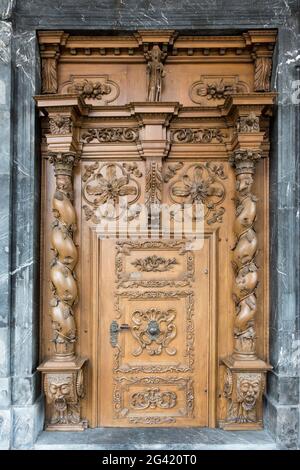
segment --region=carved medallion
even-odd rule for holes
[[[237,131],[243,133],[259,132],[260,130],[259,121],[259,117],[256,116],[254,112],[252,112],[247,116],[243,116],[239,118],[237,125]]]
[[[138,310],[132,313],[132,319],[133,325],[131,330],[132,334],[139,344],[138,348],[131,353],[135,356],[139,356],[144,350],[151,356],[160,354],[164,351],[169,355],[175,355],[177,351],[176,348],[169,346],[170,342],[176,337],[176,327],[174,320],[176,316],[176,312],[172,309],[165,311],[155,308],[151,308],[146,310]]]
[[[86,166],[82,179],[84,183],[83,188],[83,197],[87,204],[83,206],[85,212],[86,220],[90,220],[96,224],[100,222],[101,218],[112,219],[119,218],[124,211],[128,211],[128,207],[136,202],[140,195],[140,186],[130,173],[125,170],[123,165],[112,163],[107,163],[101,164],[97,162]],[[125,207],[121,206],[123,201],[126,202]]]
[[[219,165],[211,163],[199,164],[190,165],[181,176],[170,186],[169,191],[171,199],[178,204],[195,204],[199,203],[203,204],[204,210],[204,216],[209,224],[222,221],[222,216],[225,211],[224,208],[219,207],[225,198],[225,188],[221,181],[227,178],[227,177],[224,173],[223,165]]]

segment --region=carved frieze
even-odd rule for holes
[[[223,165],[218,165],[210,162],[203,164],[194,164],[185,169],[184,173],[180,175],[178,179],[171,184],[169,189],[170,197],[176,204],[194,204],[201,203],[204,208],[204,216],[209,224],[222,221],[222,216],[226,210],[219,205],[225,200],[225,187],[221,181],[227,178],[224,172]]]
[[[225,136],[220,128],[202,128],[198,129],[186,128],[181,129],[175,129],[171,130],[171,141],[174,143],[198,143],[206,144],[215,141],[219,143],[223,142]]]
[[[137,170],[139,169],[133,165],[126,171],[125,166],[117,163],[102,163],[96,162],[85,166],[84,173],[82,179],[83,183],[83,197],[86,203],[82,206],[85,213],[85,217],[87,221],[91,220],[95,224],[99,223],[102,218],[111,219],[115,219],[120,217],[125,210],[128,214],[128,207],[136,202],[140,195],[140,184],[133,178],[132,174],[136,174],[139,178],[143,174]],[[126,207],[121,205],[126,199]]]
[[[131,128],[120,127],[116,128],[105,128],[89,129],[82,134],[82,143],[89,143],[96,140],[101,143],[106,143],[129,142],[127,143],[136,142],[139,138],[139,132],[137,128]]]

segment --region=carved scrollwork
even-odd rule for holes
[[[219,143],[223,142],[225,136],[222,132],[222,129],[218,128],[209,128],[197,129],[185,128],[183,129],[175,129],[171,130],[171,141],[174,143],[200,143],[204,144],[209,143],[215,140]]]
[[[60,134],[66,134],[71,133],[72,129],[72,121],[70,117],[58,114],[50,117],[49,122],[50,130],[51,134],[55,134],[53,135]]]
[[[93,140],[97,140],[101,143],[105,143],[128,142],[126,143],[136,142],[139,138],[139,132],[137,128],[130,128],[121,127],[117,128],[103,128],[89,129],[84,133],[82,135],[82,143],[89,143],[93,141]]]
[[[74,344],[76,340],[76,329],[73,310],[75,304],[77,300],[77,283],[74,272],[78,257],[77,250],[73,240],[73,234],[76,227],[76,216],[74,207],[72,202],[73,198],[72,171],[77,161],[77,156],[71,153],[65,154],[51,154],[49,158],[50,162],[54,165],[56,180],[56,189],[53,199],[53,212],[55,219],[52,225],[51,243],[54,254],[51,264],[50,275],[52,292],[51,307],[51,311],[53,334],[53,342],[55,346],[55,354],[59,356],[73,356],[74,352]]]
[[[147,101],[157,102],[161,101],[162,87],[163,78],[165,77],[165,73],[163,63],[167,55],[166,53],[162,52],[158,45],[153,45],[152,50],[145,53],[145,57],[147,62]]]
[[[252,194],[253,176],[255,169],[255,162],[261,158],[261,151],[243,150],[237,150],[231,158],[231,162],[235,169],[236,175],[236,189],[237,193],[236,204],[236,216],[234,229],[236,237],[236,241],[233,251],[233,266],[235,273],[235,277],[234,298],[236,306],[236,313],[234,325],[235,353],[242,357],[246,358],[250,356],[255,357],[255,344],[256,338],[255,323],[255,319],[257,308],[257,302],[255,293],[258,281],[257,267],[254,260],[257,252],[257,236],[254,227],[256,216],[256,208],[257,198]]]
[[[153,409],[157,408],[168,409],[172,408],[176,406],[177,398],[177,394],[172,391],[162,391],[158,388],[151,388],[144,391],[134,393],[131,398],[130,406],[135,409],[143,410],[149,408]]]
[[[222,216],[226,210],[221,207],[217,207],[225,200],[225,188],[221,181],[227,177],[224,173],[223,165],[218,165],[210,163],[203,164],[198,164],[190,165],[186,170],[184,174],[179,177],[179,179],[172,183],[169,189],[171,199],[178,204],[193,204],[202,203],[204,208],[204,216],[209,224],[222,221]]]
[[[167,183],[176,175],[177,171],[181,169],[183,166],[183,162],[175,162],[177,163],[167,165],[167,169],[164,175],[164,177],[163,179],[165,183]]]
[[[140,364],[121,364],[121,360],[122,354],[120,345],[116,345],[114,353],[114,371],[123,372],[164,372],[168,371],[185,372],[193,370],[194,360],[194,344],[195,336],[193,316],[194,316],[194,296],[193,291],[179,290],[177,291],[147,291],[143,292],[125,291],[118,291],[115,296],[116,300],[115,304],[116,318],[120,319],[122,315],[120,308],[120,298],[128,298],[129,300],[140,299],[146,300],[153,299],[175,299],[185,298],[185,326],[186,330],[185,351],[186,362],[182,364]],[[150,356],[161,354],[164,349],[168,355],[173,356],[176,354],[176,348],[169,348],[169,344],[176,335],[176,327],[173,321],[176,315],[174,310],[170,309],[165,312],[160,309],[150,308],[145,311],[135,311],[132,316],[133,324],[131,330],[133,335],[139,343],[138,349],[132,352],[134,356],[139,356],[145,349]]]
[[[193,382],[190,377],[163,377],[153,376],[141,378],[133,376],[119,376],[114,379],[115,385],[113,395],[113,401],[115,417],[120,418],[125,418],[132,423],[142,423],[151,425],[156,424],[172,422],[176,422],[176,419],[182,417],[193,417],[194,409],[194,393]],[[138,412],[151,408],[174,409],[174,416],[136,415],[132,414]],[[134,392],[129,400],[130,406],[126,408],[124,397],[130,391],[130,387],[135,385],[144,385],[148,386],[154,385],[158,386],[149,388],[140,392]],[[185,402],[183,408],[176,409],[178,402],[178,393],[169,390],[165,390],[165,386],[176,386],[178,391],[183,390]]]
[[[86,221],[90,220],[94,223],[99,223],[101,218],[114,219],[119,218],[123,211],[129,211],[128,206],[132,205],[136,202],[140,195],[140,187],[138,183],[122,165],[113,163],[107,163],[101,164],[97,162],[86,166],[82,179],[84,183],[83,188],[83,197],[87,204],[83,205],[83,209],[85,212]],[[131,169],[131,174],[134,170],[138,175],[137,169]],[[126,203],[123,208],[123,202]]]
[[[166,258],[156,255],[152,255],[145,258],[139,258],[130,263],[135,266],[138,271],[147,272],[163,272],[168,271],[172,269],[174,265],[178,264],[176,258]]]
[[[131,330],[132,334],[139,344],[139,346],[131,353],[135,356],[139,356],[144,350],[151,356],[160,354],[164,351],[169,355],[175,355],[177,351],[176,348],[169,346],[170,342],[176,337],[176,327],[174,320],[176,316],[176,312],[172,309],[165,311],[155,308],[151,308],[146,310],[138,310],[132,313],[132,321],[133,325]]]

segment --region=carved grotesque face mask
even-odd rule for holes
[[[243,407],[247,410],[249,410],[253,408],[259,395],[260,389],[260,380],[255,378],[256,379],[251,380],[250,378],[245,378],[240,381],[238,388],[239,402],[241,402]]]

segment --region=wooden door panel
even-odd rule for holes
[[[207,238],[202,249],[198,251],[189,251],[189,241],[166,240],[160,241],[117,241],[115,245],[115,273],[112,274],[111,261],[112,241],[101,241],[101,267],[100,310],[101,348],[100,383],[102,401],[100,421],[102,425],[117,426],[160,425],[207,425],[208,368],[209,364],[209,298],[210,292],[208,271],[209,261],[209,239]],[[110,329],[113,321],[120,325],[127,325],[127,329],[123,329],[112,336]]]

